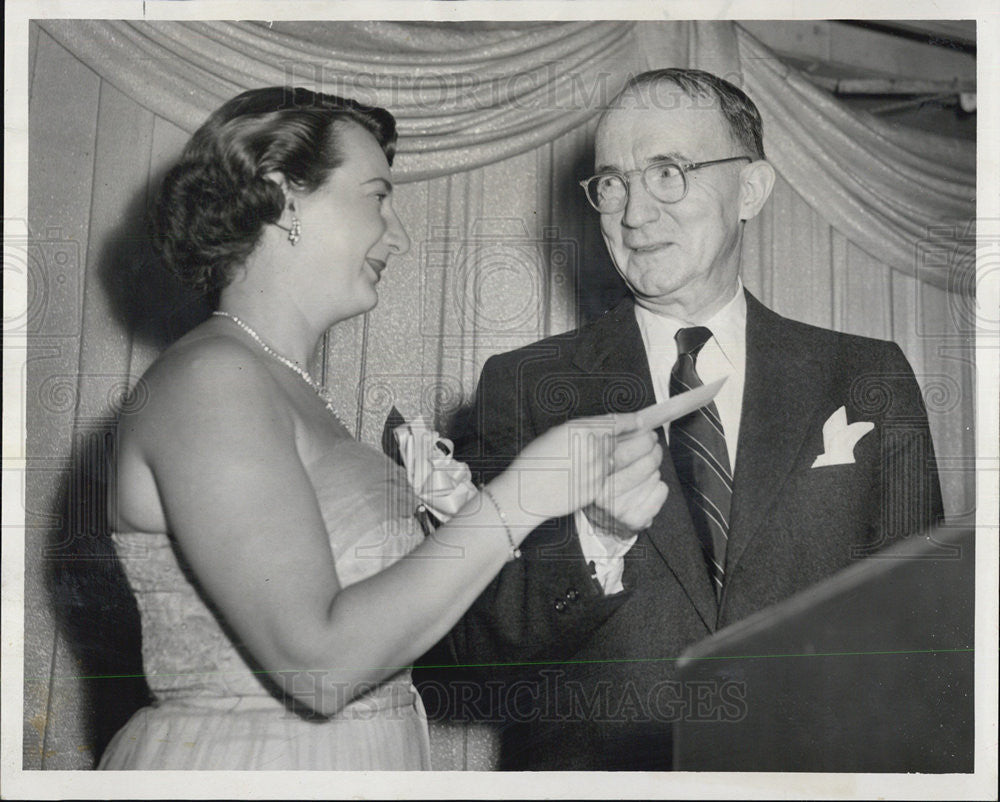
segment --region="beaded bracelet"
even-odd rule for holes
[[[509,523],[506,515],[489,489],[484,484],[481,488],[482,492],[487,496],[493,505],[504,527],[510,547],[512,559],[516,559],[521,557],[521,550],[515,543]]]

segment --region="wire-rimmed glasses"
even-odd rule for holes
[[[754,161],[746,155],[692,163],[680,163],[669,160],[654,161],[641,170],[603,172],[579,182],[584,189],[591,205],[601,214],[616,214],[625,208],[629,195],[629,176],[640,174],[644,187],[657,200],[664,203],[675,203],[683,200],[689,190],[686,173],[707,166],[742,160]]]

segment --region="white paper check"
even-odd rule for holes
[[[707,404],[713,400],[726,379],[722,378],[716,381],[673,396],[667,400],[642,409],[637,413],[640,422],[638,428],[654,429],[668,424],[672,421],[682,417]]]

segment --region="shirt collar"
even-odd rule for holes
[[[703,325],[712,331],[713,337],[726,359],[734,366],[739,364],[745,353],[745,336],[747,310],[746,299],[742,282],[738,279],[736,292],[733,298],[708,320],[696,325]],[[635,311],[638,324],[648,347],[676,348],[674,337],[678,329],[695,324],[666,315],[657,314],[635,303]]]

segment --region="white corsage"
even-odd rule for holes
[[[392,430],[398,445],[400,459],[414,493],[428,510],[439,522],[444,523],[456,514],[478,491],[471,479],[471,472],[465,463],[454,458],[454,445],[449,439],[441,437],[424,419],[418,418],[395,426]]]

